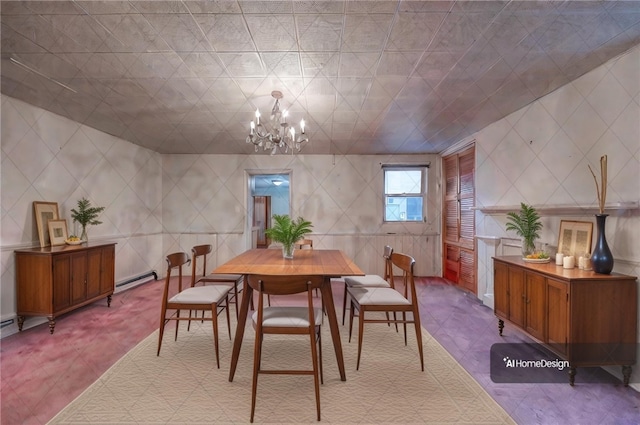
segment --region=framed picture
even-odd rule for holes
[[[61,219],[57,220],[48,220],[48,226],[51,243],[52,246],[63,245],[68,237],[67,227],[67,223],[66,219]]]
[[[34,201],[33,203],[36,222],[40,245],[41,247],[50,246],[50,240],[48,228],[48,220],[59,220],[58,203],[54,202]]]
[[[558,251],[565,255],[578,256],[583,253],[591,253],[592,240],[593,224],[592,222],[582,221],[575,221],[561,220],[558,244]]]

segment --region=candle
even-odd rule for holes
[[[585,258],[584,256],[580,256],[578,259],[578,268],[582,270],[585,268]]]
[[[563,265],[563,260],[564,256],[563,253],[559,252],[557,253],[556,254],[556,259],[555,261],[556,265]]]
[[[568,269],[574,268],[575,266],[575,257],[573,256],[565,256],[563,259],[563,268]]]

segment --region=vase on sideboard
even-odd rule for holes
[[[608,214],[596,214],[597,236],[595,245],[591,257],[591,262],[593,269],[596,273],[606,274],[610,274],[613,269],[614,263],[613,256],[607,242],[606,238],[605,225]]]

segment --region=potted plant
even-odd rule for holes
[[[539,216],[535,208],[522,202],[519,212],[508,212],[506,228],[507,231],[515,231],[517,235],[522,238],[522,251],[523,259],[535,252],[535,241],[540,237],[539,233],[543,226]]]
[[[291,259],[293,256],[294,247],[295,242],[304,237],[306,234],[311,233],[312,223],[300,217],[293,221],[288,215],[282,215],[274,214],[273,217],[274,224],[269,228],[265,230],[266,236],[275,242],[281,243],[283,248],[283,257]]]
[[[96,219],[105,208],[106,207],[92,207],[90,201],[84,197],[78,201],[78,209],[71,209],[71,216],[73,220],[81,225],[82,231],[80,239],[83,241],[87,241],[86,227],[89,225],[97,225],[103,223]]]

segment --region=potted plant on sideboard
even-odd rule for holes
[[[82,229],[80,240],[87,242],[87,225],[97,225],[103,223],[96,219],[105,208],[106,207],[92,207],[90,201],[84,197],[78,201],[78,208],[71,209],[71,216],[74,222],[79,223]]]

